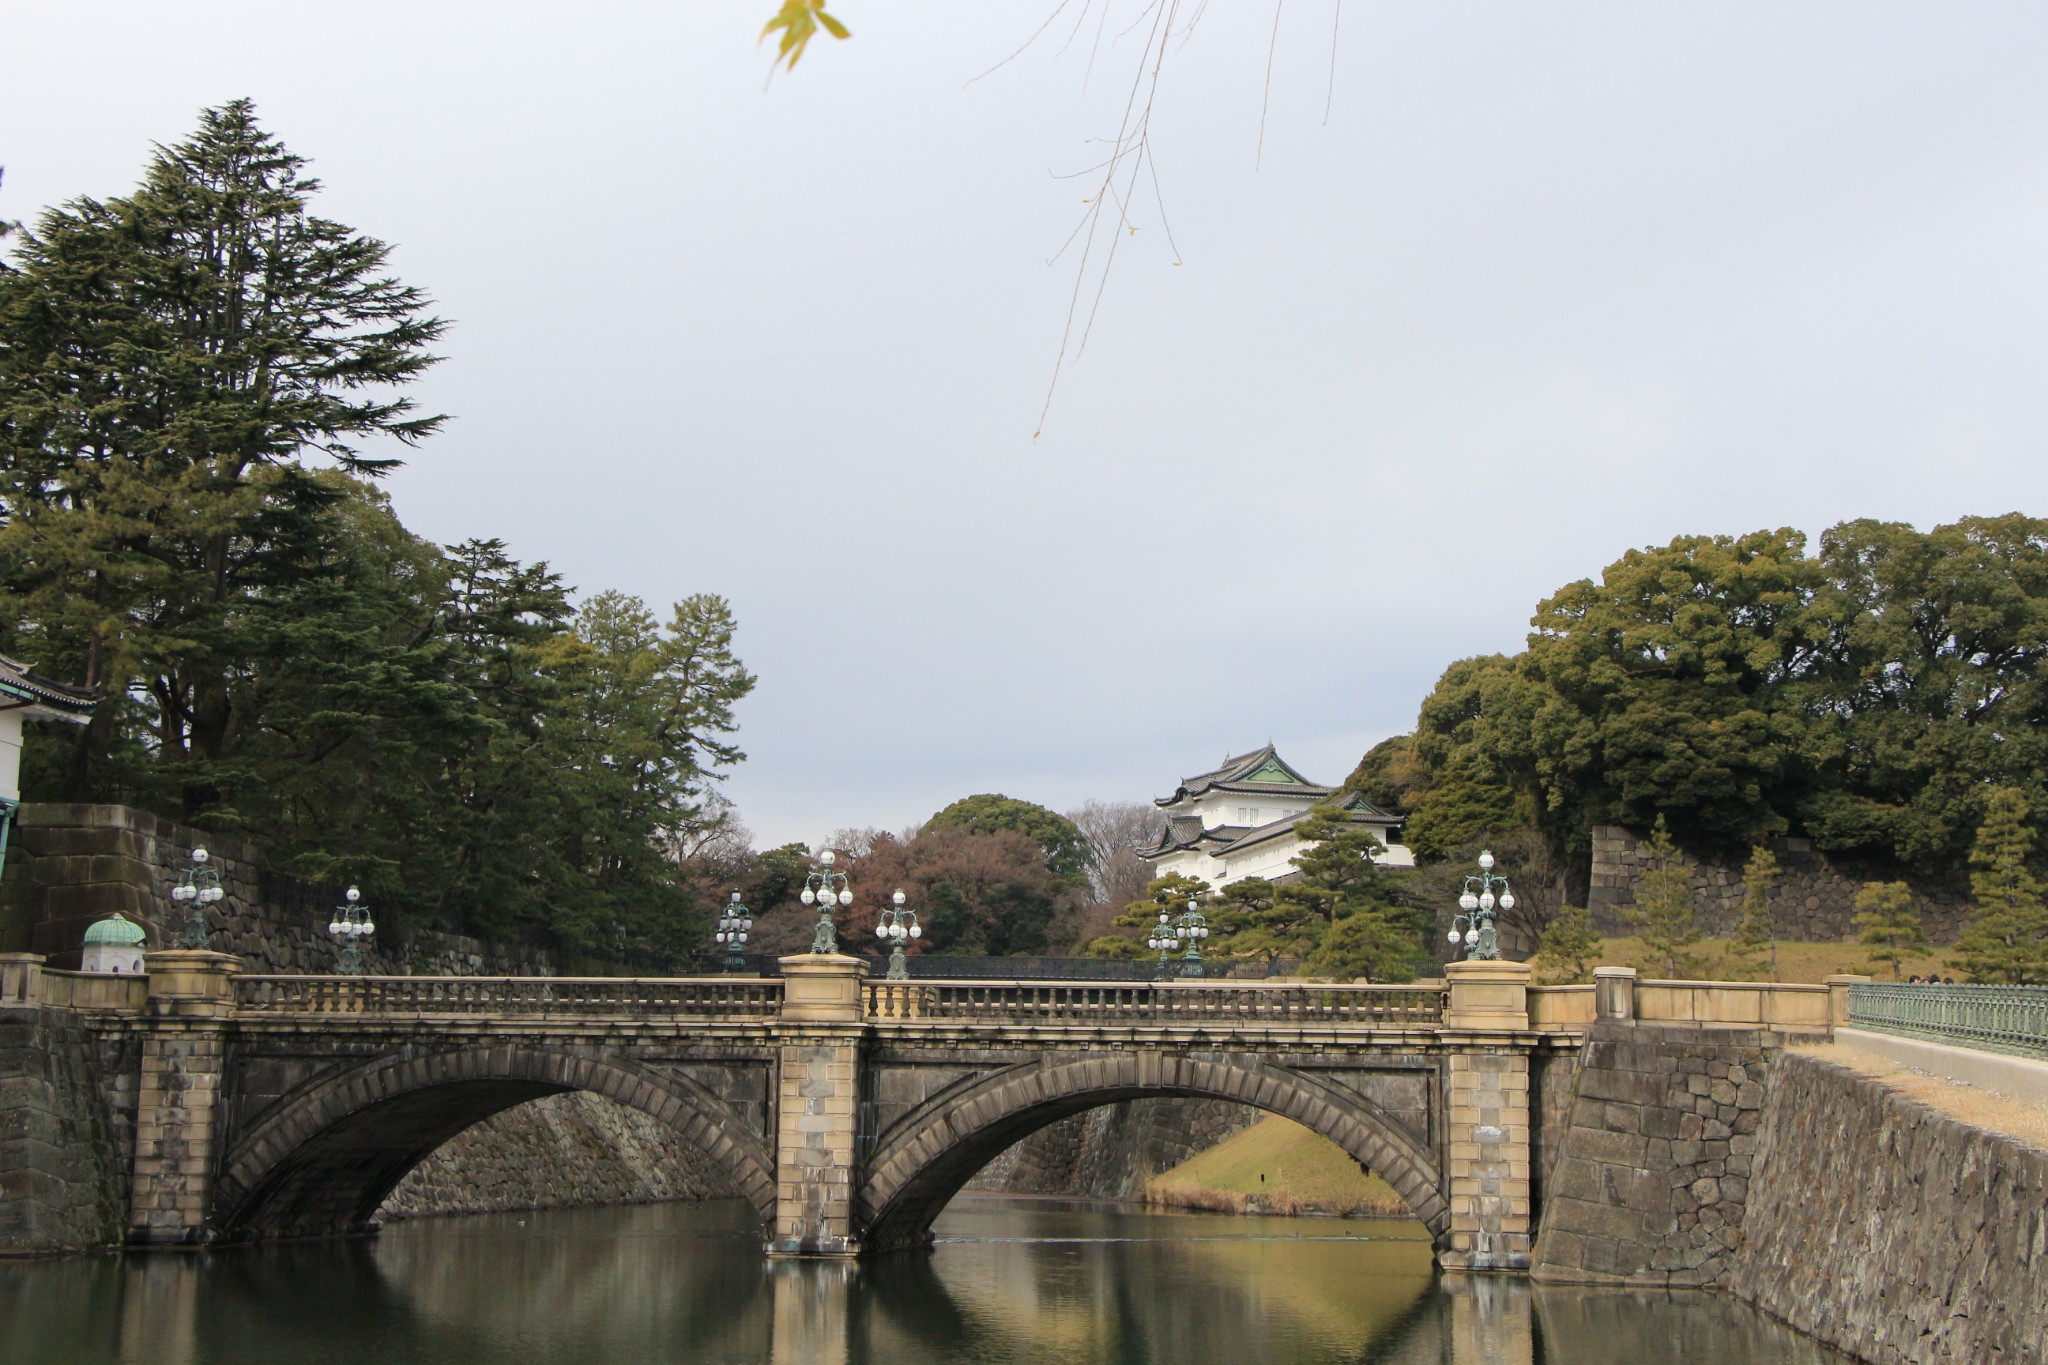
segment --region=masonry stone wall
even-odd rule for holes
[[[73,1011],[19,1009],[0,1012],[0,1255],[83,1250],[118,1244],[125,1224],[132,1131],[133,1085],[107,1085],[108,1073],[122,1068],[118,1042],[110,1046]],[[125,1112],[117,1101],[126,1092]]]
[[[1743,1232],[1744,1246],[1724,1282],[1731,1291],[1800,1330],[1876,1365],[2039,1365],[2048,1359],[2048,1152],[1959,1122],[1881,1084],[1798,1051],[1787,1051],[1771,1070]]]
[[[385,1219],[526,1209],[626,1204],[730,1196],[739,1193],[716,1164],[651,1116],[589,1092],[570,1092],[517,1105],[461,1133],[430,1155],[403,1180],[382,1205],[378,1215]]]
[[[255,847],[124,806],[30,803],[19,811],[0,885],[0,950],[43,953],[53,969],[77,970],[84,931],[94,921],[118,911],[151,931],[151,947],[181,947],[183,914],[169,898],[197,845],[207,849],[226,896],[207,912],[210,948],[243,957],[246,972],[292,974],[333,972],[338,951],[324,929],[341,899],[341,888],[317,888],[262,868]],[[426,929],[409,929],[388,913],[365,957],[365,970],[375,974],[542,975],[550,969],[546,954]]]
[[[1788,940],[1838,941],[1854,937],[1854,897],[1865,881],[1902,879],[1902,872],[1894,866],[1818,853],[1806,839],[1778,839],[1773,845],[1781,870],[1771,896],[1777,937]],[[1622,911],[1634,905],[1647,865],[1639,834],[1618,826],[1597,826],[1593,832],[1588,904],[1597,930],[1623,936],[1633,932]],[[1699,926],[1709,936],[1729,937],[1738,925],[1743,894],[1742,874],[1748,851],[1683,850]],[[1927,935],[1938,946],[1954,942],[1971,908],[1960,888],[1938,881],[1907,877]]]
[[[1255,1107],[1217,1099],[1165,1098],[1129,1101],[1102,1106],[1049,1125],[1007,1149],[969,1183],[969,1189],[1125,1201],[1140,1197],[1150,1176],[1169,1170],[1258,1121],[1264,1114]]]
[[[1675,1286],[1710,1286],[1728,1270],[1740,1248],[1770,1063],[1783,1049],[1779,1034],[1767,1032],[1606,1022],[1593,1026],[1577,1070],[1574,1100],[1548,1169],[1534,1272],[1541,1279]]]

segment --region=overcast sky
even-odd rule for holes
[[[1971,513],[2048,512],[2048,6],[2032,3],[1367,3],[1344,7],[1332,88],[1330,0],[1285,8],[1260,165],[1256,160],[1270,5],[1216,3],[1166,65],[1153,127],[1179,265],[1148,205],[1122,246],[1088,353],[1067,372],[1034,442],[1074,272],[1049,264],[1091,191],[1071,173],[1099,156],[1137,59],[1131,0],[1112,15],[1088,88],[1088,39],[1062,51],[1064,28],[980,82],[1052,9],[1047,1],[838,0],[854,34],[770,83],[753,37],[773,1],[79,3],[12,7],[0,36],[0,217],[133,186],[150,141],[184,136],[201,106],[243,95],[327,183],[320,210],[397,244],[396,268],[457,322],[419,398],[456,419],[389,483],[404,521],[441,542],[495,534],[589,592],[615,586],[661,604],[700,590],[730,598],[759,688],[740,710],[747,760],[728,786],[761,844],[915,821],[963,794],[997,790],[1064,809],[1087,798],[1143,798],[1270,736],[1311,777],[1335,782],[1371,743],[1403,729],[1446,662],[1520,645],[1535,601],[1636,547],[1678,535],[1878,517],[1929,525]]]

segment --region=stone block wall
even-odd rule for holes
[[[0,1255],[91,1249],[119,1244],[127,1216],[129,1130],[102,1099],[112,1089],[101,1084],[110,1062],[118,1068],[121,1060],[79,1015],[66,1011],[32,1009],[0,1011]],[[128,1086],[128,1114],[132,1116],[132,1085]]]
[[[340,888],[318,888],[263,870],[255,847],[121,805],[27,804],[18,815],[0,888],[0,950],[45,954],[52,969],[77,970],[84,931],[92,922],[118,911],[151,931],[151,947],[179,947],[184,915],[169,898],[196,845],[206,847],[226,895],[208,914],[211,948],[241,956],[250,972],[291,974],[332,972],[338,952],[324,929],[341,897]],[[374,974],[529,975],[548,971],[545,954],[430,930],[405,931],[394,918],[380,917],[380,931],[366,955],[366,970]]]
[[[1728,1270],[1743,1244],[1742,1224],[1755,1164],[1768,1069],[1783,1045],[1773,1032],[1607,1022],[1593,1026],[1577,1071],[1575,1099],[1549,1167],[1534,1270],[1539,1279],[1679,1286],[1712,1285]]]
[[[1164,1098],[1121,1102],[1096,1108],[1049,1125],[1007,1149],[971,1181],[968,1188],[993,1192],[1043,1194],[1107,1200],[1127,1200],[1140,1197],[1149,1178],[1174,1167],[1260,1120],[1262,1110],[1220,1099]]]
[[[1808,1334],[1876,1365],[2039,1365],[2048,1361],[2048,1152],[1965,1124],[1870,1080],[1809,1055],[1788,1050],[1772,1067],[1743,1228],[1744,1245],[1725,1280],[1730,1291]]]
[[[1838,941],[1854,937],[1854,897],[1865,881],[1902,879],[1898,868],[1821,854],[1806,839],[1779,839],[1773,846],[1782,870],[1771,895],[1777,936],[1787,940]],[[1647,862],[1640,850],[1642,836],[1620,826],[1597,826],[1593,832],[1588,903],[1597,929],[1612,936],[1632,933],[1621,911],[1634,905]],[[1737,928],[1743,896],[1742,873],[1748,852],[1684,851],[1698,922],[1708,936],[1727,937]],[[1939,882],[1908,878],[1927,935],[1937,946],[1954,942],[1970,912],[1968,900],[1959,888]]]
[[[722,1170],[652,1117],[591,1092],[570,1092],[517,1105],[454,1137],[414,1169],[387,1198],[378,1215],[385,1219],[512,1210],[640,1203],[737,1195]]]

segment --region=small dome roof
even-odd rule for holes
[[[142,927],[117,912],[111,916],[94,923],[88,929],[84,938],[84,946],[107,946],[130,947],[146,943],[147,933]]]

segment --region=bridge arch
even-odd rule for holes
[[[858,1196],[866,1250],[883,1251],[925,1244],[934,1218],[968,1180],[1001,1151],[1043,1126],[1103,1104],[1152,1097],[1204,1097],[1238,1101],[1291,1119],[1326,1137],[1391,1185],[1442,1246],[1450,1229],[1450,1210],[1436,1162],[1371,1101],[1306,1074],[1252,1057],[1192,1056],[1122,1051],[1073,1060],[1019,1064],[933,1098],[884,1133],[869,1161]]]
[[[602,1059],[534,1047],[494,1046],[389,1056],[308,1082],[232,1143],[221,1165],[213,1196],[211,1226],[222,1241],[362,1231],[391,1190],[421,1160],[457,1133],[514,1105],[551,1094],[587,1090],[646,1113],[710,1156],[768,1224],[775,1199],[774,1161],[769,1149],[732,1108],[696,1082],[621,1059]]]

